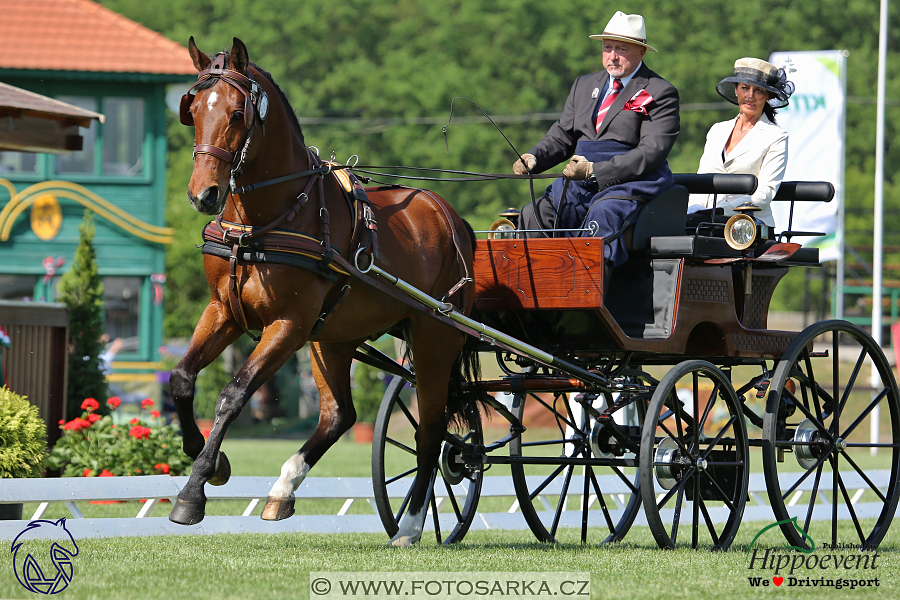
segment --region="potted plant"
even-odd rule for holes
[[[125,422],[115,411],[121,403],[118,397],[111,397],[105,403],[114,413],[106,416],[98,414],[99,402],[91,397],[82,402],[82,415],[68,422],[60,421],[63,436],[55,445],[47,461],[48,465],[63,470],[63,477],[86,476],[109,476],[156,475],[160,474],[181,475],[188,471],[192,462],[182,451],[182,437],[175,426],[165,424],[165,420],[154,407],[154,401],[148,398],[141,402],[142,415]]]
[[[0,390],[0,478],[16,478],[37,477],[41,475],[47,455],[46,426],[38,411],[37,407],[28,402],[26,398],[15,393],[4,386]],[[23,504],[0,504],[0,520],[21,519]]]

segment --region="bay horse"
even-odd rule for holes
[[[294,513],[294,492],[312,467],[356,419],[350,388],[350,366],[356,347],[389,331],[402,334],[411,352],[421,419],[415,435],[419,467],[412,486],[408,510],[390,544],[403,547],[418,542],[424,526],[431,472],[435,467],[449,420],[463,413],[468,399],[461,391],[467,368],[477,365],[477,353],[463,349],[467,336],[385,289],[357,262],[376,261],[378,267],[434,297],[444,297],[463,313],[470,314],[475,296],[471,279],[474,238],[471,228],[436,193],[390,185],[364,191],[357,183],[349,195],[334,174],[305,144],[303,132],[284,94],[266,71],[249,61],[246,46],[236,37],[230,50],[211,56],[200,51],[191,36],[188,49],[199,74],[198,82],[182,99],[181,122],[195,126],[194,164],[187,197],[198,212],[217,217],[204,229],[204,267],[211,294],[184,355],[170,376],[171,390],[183,431],[185,453],[194,459],[192,473],[168,516],[171,521],[190,526],[205,517],[205,484],[222,485],[231,474],[227,458],[220,450],[227,429],[260,385],[276,373],[290,355],[310,341],[312,368],[320,398],[319,422],[313,434],[283,466],[260,516],[267,520],[285,519]],[[258,345],[217,399],[214,424],[206,443],[195,422],[192,406],[197,375],[242,334],[261,331]]]

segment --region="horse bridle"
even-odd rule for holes
[[[194,126],[194,120],[190,108],[195,96],[197,87],[207,80],[215,78],[222,80],[236,89],[244,95],[244,123],[246,130],[239,152],[233,152],[208,144],[197,144],[195,137],[193,155],[195,159],[197,154],[209,154],[231,165],[231,175],[230,184],[233,193],[235,189],[235,179],[240,176],[250,148],[255,117],[258,113],[260,123],[264,125],[270,103],[266,94],[248,71],[247,75],[226,68],[229,54],[223,51],[217,54],[209,67],[199,73],[197,82],[182,96],[179,113],[181,123],[188,126]]]

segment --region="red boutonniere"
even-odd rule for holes
[[[642,89],[633,95],[626,103],[623,110],[628,110],[640,113],[646,115],[648,114],[646,106],[650,104],[654,99],[649,93]]]

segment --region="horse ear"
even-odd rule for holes
[[[230,58],[231,65],[233,70],[246,75],[249,64],[248,52],[245,45],[239,38],[235,37],[233,41]]]
[[[188,49],[193,61],[193,63],[198,72],[202,71],[208,68],[212,61],[209,56],[199,50],[194,41],[193,35],[189,40]]]

